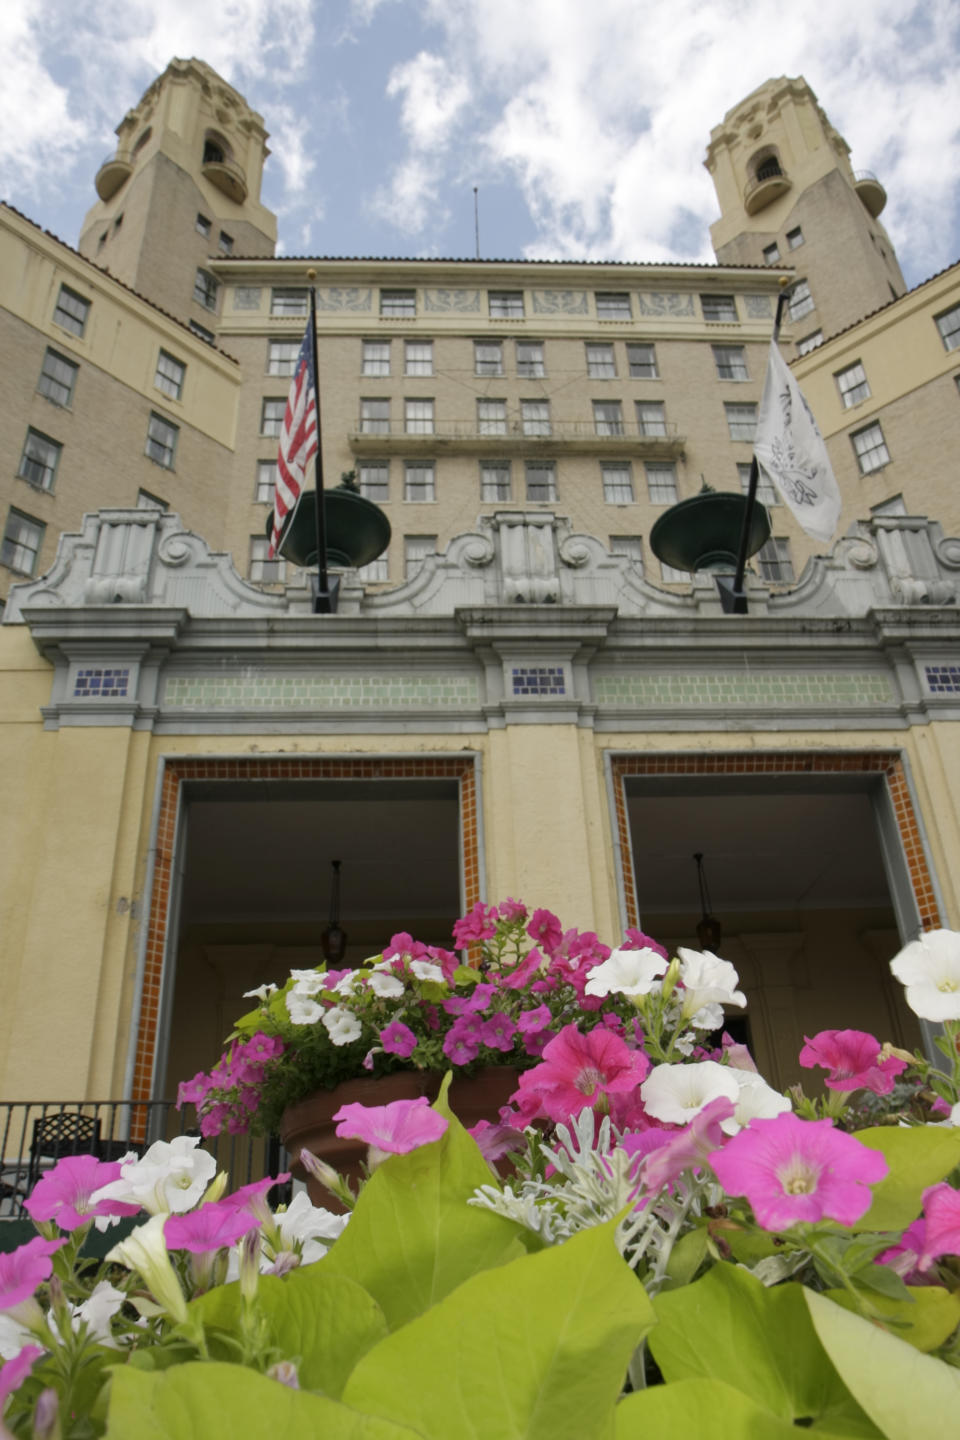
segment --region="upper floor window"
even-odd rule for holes
[[[936,324],[946,350],[951,351],[960,347],[960,305],[957,305],[935,317]]]
[[[598,436],[607,436],[624,435],[624,430],[621,401],[593,401],[593,408],[595,431]]]
[[[30,576],[34,574],[46,527],[43,523],[11,507],[8,513],[5,529],[0,549],[0,563],[19,573]]]
[[[434,403],[433,399],[421,400],[406,399],[405,404],[405,429],[408,434],[434,434]]]
[[[749,379],[744,346],[723,346],[715,345],[712,347],[718,378],[723,380],[740,381],[745,381]]]
[[[601,469],[604,502],[612,504],[631,504],[634,500],[631,468],[629,463],[602,463]]]
[[[795,576],[789,539],[780,537],[770,537],[756,554],[761,575],[769,584],[788,584],[794,582]]]
[[[389,502],[389,461],[383,460],[361,462],[358,467],[358,478],[361,495],[377,503]]]
[[[53,317],[54,322],[62,328],[79,337],[83,336],[92,303],[65,285],[61,285]]]
[[[234,238],[222,229],[219,234],[219,248],[221,252],[227,255],[232,254],[234,246]]]
[[[611,555],[622,557],[626,559],[642,574],[644,564],[643,537],[633,535],[610,535],[609,540],[609,547]]]
[[[416,318],[416,290],[380,290],[380,316],[387,318]]]
[[[148,425],[146,453],[154,462],[166,468],[173,469],[177,441],[179,428],[155,413],[151,413]]]
[[[883,467],[891,460],[885,441],[880,423],[876,422],[852,434],[851,439],[861,473],[866,474]]]
[[[209,238],[211,234],[212,224],[209,218],[198,212],[196,216],[195,225],[195,230],[205,238]]]
[[[753,442],[755,438],[757,421],[757,403],[749,403],[737,404],[727,402],[724,407],[731,440]]]
[[[436,553],[438,535],[405,535],[404,540],[404,556],[405,578],[409,579],[421,568],[426,558]]]
[[[17,475],[36,488],[48,491],[53,491],[56,471],[62,449],[60,443],[28,427]]]
[[[649,499],[652,504],[672,504],[677,502],[677,490],[675,466],[671,463],[646,463],[645,468]]]
[[[525,469],[526,500],[530,502],[554,502],[557,498],[555,468],[552,462],[526,462]]]
[[[227,158],[226,146],[218,139],[208,136],[204,141],[202,159],[202,164],[219,163],[224,163]]]
[[[167,501],[140,487],[137,495],[136,508],[164,512],[168,512],[169,506]]]
[[[71,403],[79,366],[56,351],[48,348],[45,355],[38,384],[38,391],[56,404],[66,407]]]
[[[489,291],[488,296],[489,314],[491,318],[505,318],[509,319],[524,318],[524,299],[522,291]]]
[[[474,341],[474,366],[476,375],[498,377],[503,375],[504,371],[503,362],[503,347],[501,341]]]
[[[272,288],[270,314],[274,316],[287,317],[305,317],[308,312],[308,295],[306,289],[298,288],[281,288]]]
[[[797,226],[786,233],[786,241],[789,249],[796,249],[804,244],[804,238],[801,226]]]
[[[798,355],[803,355],[818,347],[823,341],[823,337],[822,330],[818,329],[807,336],[797,341],[797,349]]]
[[[791,321],[795,321],[816,308],[807,280],[798,280],[789,292],[788,307]]]
[[[616,371],[614,349],[613,344],[586,343],[586,351],[587,373],[589,378],[616,378]]]
[[[522,378],[541,378],[545,376],[545,369],[544,346],[542,342],[518,341],[516,343],[516,357],[517,375]]]
[[[390,375],[390,341],[362,341],[362,375],[384,377]]]
[[[405,341],[405,373],[409,376],[433,376],[433,341]]]
[[[286,410],[286,399],[278,396],[273,398],[264,398],[262,402],[261,423],[260,434],[267,437],[279,437],[281,433]]]
[[[360,432],[366,434],[388,434],[390,430],[390,398],[369,398],[360,400]]]
[[[733,295],[719,295],[705,294],[700,297],[704,320],[708,322],[738,322],[738,316],[735,298]]]
[[[255,491],[255,502],[274,505],[275,493],[278,468],[276,461],[260,460],[257,464],[257,469]]]
[[[656,357],[655,345],[649,343],[627,344],[627,355],[630,378],[655,379],[659,378]]]
[[[196,273],[193,295],[194,300],[209,310],[215,311],[217,307],[217,299],[219,284],[215,277],[204,269],[199,268]]]
[[[286,563],[282,558],[268,558],[269,546],[270,542],[267,537],[254,536],[250,538],[250,555],[248,571],[248,577],[253,583],[268,584],[281,584],[285,581]]]
[[[272,376],[285,377],[292,377],[295,371],[300,348],[300,344],[296,341],[268,341],[268,352],[267,373]]]
[[[432,461],[425,462],[406,462],[405,469],[404,500],[408,502],[433,503],[436,499],[435,476],[435,467]]]
[[[481,462],[480,472],[481,478],[481,500],[485,502],[502,502],[511,500],[511,468],[509,462],[499,462],[493,463]]]
[[[636,414],[639,433],[646,437],[666,437],[667,433],[664,404],[660,402],[638,401],[636,405]]]
[[[763,471],[759,469],[756,493],[757,500],[767,508],[779,506],[781,502],[779,494],[774,484]],[[749,492],[750,471],[752,467],[750,463],[738,463],[737,468],[741,492],[745,495]]]
[[[598,320],[624,320],[628,321],[632,319],[632,310],[630,296],[628,292],[596,292],[595,299]]]
[[[506,400],[477,399],[478,431],[479,435],[507,435],[507,426]]]
[[[523,432],[526,436],[548,436],[551,432],[549,401],[521,401],[521,413]]]
[[[380,583],[389,581],[389,556],[385,554],[362,566],[358,567],[357,572],[358,578],[365,584]]]
[[[202,340],[209,344],[214,344],[216,338],[213,332],[200,324],[192,318],[189,322],[189,328],[192,333]]]
[[[834,378],[836,382],[844,408],[851,408],[865,399],[870,397],[870,389],[862,363],[858,362],[834,374]]]
[[[184,363],[178,360],[167,352],[160,350],[154,383],[156,387],[171,398],[178,400],[182,398],[186,367]]]
[[[764,263],[768,265],[778,264],[781,258],[779,247],[775,241],[763,248],[762,253]]]

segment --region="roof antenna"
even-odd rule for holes
[[[479,219],[478,186],[474,185],[473,189],[474,199],[475,221],[475,237],[476,259],[480,260],[480,244]]]

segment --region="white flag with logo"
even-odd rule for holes
[[[830,541],[835,533],[841,509],[841,497],[823,440],[812,413],[776,344],[772,343],[757,427],[755,453],[760,468],[768,476],[804,530],[821,541]]]

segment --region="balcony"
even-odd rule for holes
[[[476,422],[450,422],[437,425],[431,433],[412,433],[405,430],[402,422],[377,422],[378,430],[353,430],[348,437],[351,451],[360,457],[385,454],[436,456],[442,454],[519,456],[528,457],[574,454],[627,456],[633,454],[654,458],[675,458],[684,452],[686,437],[679,434],[675,425],[668,422],[657,428],[660,433],[645,433],[635,422],[625,421],[615,427],[611,424],[600,434],[591,421],[554,422],[548,434],[524,433],[522,420],[509,420],[506,429],[496,432],[480,430]]]
[[[128,179],[133,170],[133,155],[131,151],[118,150],[114,155],[107,158],[100,167],[95,178],[95,188],[100,199],[105,202],[111,199]]]
[[[244,203],[247,197],[248,189],[245,175],[241,167],[232,161],[225,158],[215,158],[211,157],[203,160],[201,167],[202,176],[238,205]]]
[[[763,209],[788,191],[792,186],[792,181],[775,160],[760,166],[756,176],[748,183],[744,192],[744,207],[748,215],[752,215]]]
[[[873,218],[877,218],[883,210],[887,201],[886,191],[874,173],[865,171],[854,173],[854,187],[861,201]]]

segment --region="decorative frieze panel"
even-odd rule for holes
[[[480,698],[478,680],[473,676],[442,672],[370,674],[359,671],[273,675],[246,672],[231,676],[221,672],[168,678],[162,700],[167,708],[202,710],[327,710],[362,709],[371,711],[410,710],[434,707],[449,709],[478,706]]]
[[[859,708],[889,704],[894,697],[888,675],[875,673],[811,672],[754,672],[712,674],[699,670],[693,673],[646,671],[600,675],[594,681],[594,697],[600,705],[667,708],[739,706],[785,708],[830,707]]]
[[[331,286],[316,289],[316,307],[318,312],[344,312],[367,313],[371,311],[373,306],[373,291],[366,287],[350,287]]]
[[[424,311],[430,313],[449,313],[464,314],[479,313],[481,309],[481,290],[442,288],[425,289],[423,295]]]
[[[694,298],[692,294],[673,292],[637,292],[638,313],[643,316],[668,317],[688,317],[695,318],[696,314]]]
[[[549,290],[533,290],[532,295],[532,313],[544,315],[587,315],[589,311],[587,291],[551,289]]]
[[[773,312],[771,298],[768,294],[746,294],[743,298],[745,303],[747,318],[772,318]]]
[[[233,310],[238,311],[256,311],[261,308],[263,291],[261,287],[243,286],[237,286],[233,293]]]

